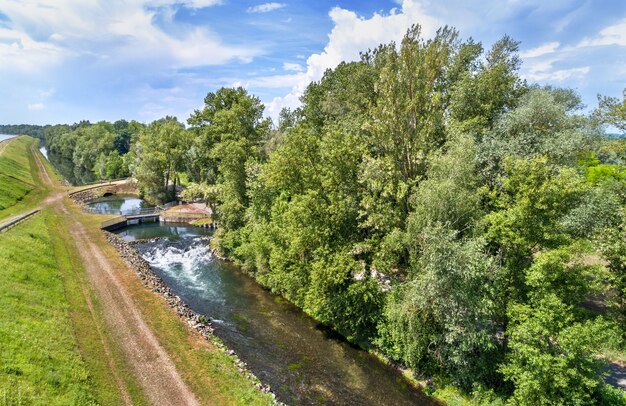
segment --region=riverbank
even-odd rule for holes
[[[0,403],[12,405],[36,403],[59,404],[88,404],[98,398],[119,402],[119,397],[112,396],[91,371],[81,354],[70,314],[70,304],[67,298],[69,293],[76,293],[75,289],[68,289],[69,284],[65,277],[71,275],[59,272],[60,262],[68,258],[56,251],[54,240],[46,226],[50,220],[49,213],[42,213],[0,236],[0,361]]]
[[[147,261],[141,257],[131,244],[123,240],[115,234],[102,230],[107,241],[117,250],[119,254],[136,273],[139,278],[143,283],[145,287],[158,294],[165,299],[166,302],[187,325],[199,333],[203,338],[223,352],[234,365],[242,376],[249,380],[252,384],[262,392],[269,394],[276,405],[282,405],[276,399],[269,386],[262,384],[258,378],[249,370],[244,362],[240,360],[233,350],[228,349],[213,333],[213,328],[209,319],[191,310],[187,304],[183,302],[179,296],[175,295],[159,276],[155,274]]]
[[[8,218],[22,212],[34,209],[51,190],[39,179],[38,168],[34,155],[39,142],[31,137],[19,136],[0,142],[0,220]]]
[[[103,237],[99,229],[101,216],[88,215],[66,197],[67,188],[61,186],[49,164],[35,148],[22,148],[15,156],[31,174],[34,185],[41,185],[40,200],[31,200],[42,207],[42,212],[0,235],[1,272],[12,272],[11,277],[4,275],[0,279],[1,298],[0,325],[12,326],[0,335],[0,354],[0,395],[16,404],[165,404],[272,404],[271,398],[259,390],[241,375],[229,357],[207,341],[180,319],[160,296],[147,289]],[[45,273],[49,281],[41,285],[38,275]],[[14,368],[9,366],[10,361],[21,364]],[[37,141],[24,137],[26,144]],[[13,331],[22,332],[19,337],[14,336]],[[36,301],[24,299],[41,296]],[[22,330],[12,328],[17,322]],[[55,345],[61,346],[62,352],[57,352]],[[59,317],[50,317],[50,310]]]

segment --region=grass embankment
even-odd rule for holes
[[[100,246],[116,268],[119,276],[148,324],[157,336],[159,341],[168,352],[178,371],[197,397],[201,404],[228,405],[265,405],[273,403],[270,396],[261,392],[246,378],[238,371],[233,359],[211,343],[207,341],[184,323],[174,311],[170,308],[162,297],[145,288],[142,283],[119,256],[115,248],[108,244],[99,230],[101,216],[85,215],[74,206],[71,210],[89,230],[90,239]]]
[[[70,314],[70,306],[62,275],[59,271],[54,244],[46,226],[47,214],[40,214],[5,233],[0,234],[0,404],[12,405],[33,404],[89,404],[94,402],[96,393],[95,384],[79,351]]]
[[[36,139],[26,136],[21,136],[6,141],[0,145],[0,220],[10,216],[33,208],[42,200],[49,191],[41,182],[34,156],[30,151],[35,151],[39,143]]]

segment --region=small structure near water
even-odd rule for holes
[[[101,229],[108,231],[112,231],[129,225],[147,222],[182,223],[189,223],[201,227],[212,228],[216,228],[216,225],[211,218],[211,211],[204,205],[197,203],[190,204],[181,204],[177,206],[171,206],[167,208],[157,207],[153,209],[144,209],[139,213],[119,216],[102,222]]]

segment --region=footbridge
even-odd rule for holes
[[[161,215],[161,208],[146,208],[140,210],[123,213],[111,219],[103,221],[101,224],[101,229],[111,231],[128,226],[129,225],[147,222],[159,222]]]

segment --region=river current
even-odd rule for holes
[[[180,224],[151,224],[134,225],[118,232],[126,240],[166,237],[154,241],[137,243],[136,248],[168,286],[196,312],[207,316],[212,322],[216,334],[229,348],[233,349],[263,383],[269,384],[279,400],[294,405],[336,404],[341,405],[410,405],[433,404],[432,400],[415,388],[396,370],[364,351],[354,347],[283,299],[267,291],[236,267],[213,256],[208,249],[207,230]]]

